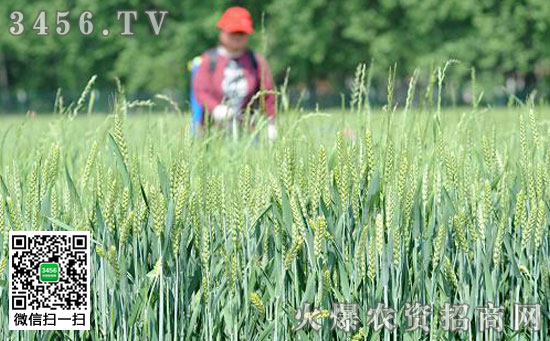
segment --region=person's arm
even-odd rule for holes
[[[210,61],[210,57],[208,53],[203,53],[201,62],[198,69],[196,74],[193,80],[193,91],[198,101],[210,115],[213,112],[215,107],[220,104],[218,100],[211,94],[211,90],[213,86],[213,78],[211,73],[209,69]]]
[[[264,94],[265,108],[267,115],[268,122],[267,129],[268,138],[271,140],[275,139],[277,135],[277,129],[275,123],[276,112],[275,97],[275,88],[273,79],[271,71],[269,65],[267,61],[263,56],[259,56],[259,66],[261,73],[261,81],[263,78],[263,87],[260,88],[269,93]]]
[[[264,74],[259,78],[262,79],[263,77],[263,87],[259,88],[261,89],[267,92],[267,93],[263,95],[265,100],[265,108],[267,115],[269,121],[273,121],[276,116],[275,93],[275,88],[271,70],[267,61],[263,56],[259,55],[258,58],[258,64],[259,70]]]

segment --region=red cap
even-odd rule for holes
[[[225,31],[230,32],[243,32],[249,34],[253,32],[253,22],[251,16],[249,12],[246,8],[236,6],[228,8],[223,14],[217,23],[217,27]]]

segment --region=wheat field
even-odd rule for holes
[[[550,145],[550,108],[529,103],[498,109],[477,107],[441,110],[438,104],[423,108],[365,110],[356,98],[355,108],[344,112],[283,112],[278,120],[279,138],[272,142],[265,139],[265,129],[234,135],[214,129],[199,139],[189,134],[187,114],[136,114],[120,92],[110,115],[78,114],[84,103],[48,116],[0,118],[0,340],[279,340],[419,340],[468,339],[491,340],[545,340],[548,336],[550,265],[548,225]],[[91,286],[91,330],[83,332],[54,331],[16,332],[8,331],[7,244],[9,230],[88,230],[92,233]],[[511,307],[516,303],[540,304],[542,317],[541,330],[511,330]],[[468,332],[445,332],[440,315],[445,303],[470,305]],[[353,331],[332,330],[330,309],[335,302],[357,304],[360,321]],[[505,307],[504,331],[479,331],[480,322],[473,307],[491,303]],[[428,320],[429,331],[407,331],[406,304],[415,302],[430,305],[434,313]],[[380,302],[395,310],[395,330],[375,329],[368,324],[367,311]],[[308,326],[298,331],[298,310],[306,301],[318,310],[314,317],[322,327],[317,331]]]

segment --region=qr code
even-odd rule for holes
[[[10,329],[15,330],[89,330],[90,274],[89,268],[90,256],[90,233],[85,231],[11,231],[9,237],[9,301]]]

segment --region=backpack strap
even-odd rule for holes
[[[255,76],[257,80],[257,85],[255,90],[254,91],[255,93],[261,89],[261,74],[259,65],[257,57],[255,52],[250,49],[247,49],[246,53],[247,53],[252,63],[253,68],[255,73]]]
[[[216,68],[217,58],[217,47],[213,47],[215,48],[211,48],[208,52],[209,56],[209,70],[212,74],[214,72]]]
[[[255,71],[258,71],[258,61],[256,57],[256,55],[252,50],[248,49],[247,49],[246,53],[248,54],[252,62],[253,67]]]

